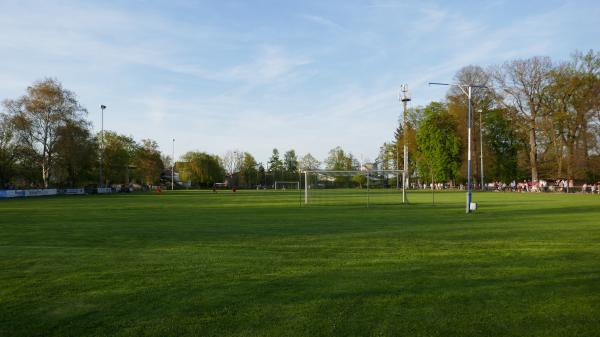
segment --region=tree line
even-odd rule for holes
[[[231,150],[220,156],[199,151],[190,151],[173,163],[174,159],[161,153],[156,142],[150,139],[136,140],[129,136],[110,131],[94,133],[87,118],[87,111],[77,100],[76,95],[54,79],[45,79],[32,84],[20,98],[4,100],[0,114],[0,188],[15,187],[75,187],[122,184],[156,185],[170,182],[170,169],[174,163],[178,179],[194,186],[208,187],[224,181],[241,187],[272,186],[275,181],[299,181],[301,171],[322,169],[335,170],[358,170],[367,166],[341,147],[332,148],[321,162],[309,153],[299,157],[292,148],[282,154],[275,148],[266,164],[259,162],[247,151]],[[600,180],[600,54],[591,50],[585,53],[575,52],[568,61],[556,63],[546,56],[512,60],[485,69],[476,65],[465,66],[456,73],[455,82],[464,85],[480,85],[488,88],[474,88],[472,98],[472,170],[474,181],[480,181],[482,171],[486,181],[509,182],[513,180],[565,179],[592,182]],[[449,89],[445,100],[408,110],[406,127],[399,125],[390,141],[381,146],[374,163],[369,166],[380,169],[401,168],[405,132],[409,154],[409,167],[413,181],[465,183],[467,174],[467,97],[456,87]],[[355,187],[364,184],[360,175],[351,179]],[[102,181],[98,178],[102,166]]]
[[[77,100],[75,93],[63,87],[59,81],[50,78],[33,83],[20,98],[3,100],[0,116],[0,188],[90,187],[137,184],[142,186],[168,184],[171,178],[170,168],[174,166],[179,181],[188,182],[191,186],[208,187],[227,181],[229,185],[236,185],[241,187],[270,186],[276,181],[298,181],[300,170],[315,170],[321,168],[322,163],[310,154],[299,157],[293,149],[287,151],[281,156],[278,149],[274,149],[270,158],[265,164],[257,162],[250,153],[241,151],[229,151],[221,156],[199,151],[186,152],[175,164],[172,158],[161,153],[156,142],[150,139],[135,140],[131,137],[110,130],[94,133],[87,118],[87,111]],[[359,168],[352,156],[338,147],[332,150],[325,164],[332,169]]]
[[[24,95],[15,99],[8,99],[3,102],[3,110],[0,114],[0,188],[58,187],[62,188],[135,183],[145,185],[158,184],[165,165],[166,158],[162,156],[155,141],[146,139],[136,142],[132,137],[105,130],[104,134],[94,134],[87,118],[87,110],[79,104],[74,93],[66,89],[55,79],[46,79],[29,86]],[[101,150],[103,155],[103,178],[100,182],[100,154]]]
[[[483,172],[485,181],[508,182],[512,181],[568,179],[583,182],[594,182],[600,180],[600,53],[589,51],[585,53],[575,52],[568,61],[556,63],[546,56],[512,60],[486,69],[473,65],[460,69],[455,76],[455,82],[464,85],[482,85],[488,88],[473,88],[472,99],[472,170],[474,181],[480,182],[482,170],[481,164],[483,156]],[[384,165],[396,167],[398,153],[401,161],[404,135],[406,133],[410,156],[409,166],[413,175],[423,182],[436,181],[465,183],[467,174],[467,147],[468,109],[467,96],[456,86],[448,91],[445,102],[432,102],[426,106],[409,109],[406,130],[400,125],[395,133],[393,141],[387,142],[381,147],[378,159]]]

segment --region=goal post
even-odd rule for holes
[[[295,189],[293,188],[300,190],[300,181],[275,181],[274,185],[274,189],[276,190],[281,189]]]
[[[381,170],[373,169],[371,170],[320,170],[306,171],[302,172],[303,176],[304,204],[363,204],[368,207],[372,204],[406,204],[405,192],[405,183],[398,185],[398,179],[403,176],[403,170]]]

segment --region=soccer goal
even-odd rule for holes
[[[399,184],[399,179],[404,182],[402,170],[351,170],[345,171],[319,170],[317,171],[309,171],[303,172],[304,204],[333,205],[363,205],[367,207],[380,204],[400,204],[407,203],[406,195],[405,184]]]
[[[222,182],[224,183],[214,183],[213,186],[213,192],[215,192],[219,190],[224,190],[228,189],[228,183],[226,182]]]
[[[294,189],[299,190],[300,188],[300,182],[298,181],[275,181],[275,182],[274,186],[275,190],[282,189],[280,190]]]

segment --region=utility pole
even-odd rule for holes
[[[173,137],[172,144],[172,165],[171,170],[172,168],[171,181],[171,189],[173,192],[174,188],[174,173],[175,159],[174,154],[175,140]]]
[[[408,157],[407,134],[407,103],[411,100],[410,96],[408,92],[408,85],[404,83],[401,87],[401,93],[400,100],[403,104],[403,164],[403,168],[402,177],[403,181],[402,184],[403,188],[402,192],[403,198],[403,204],[407,204],[406,193],[406,186],[408,182]]]
[[[479,135],[480,141],[480,168],[481,190],[483,191],[485,190],[484,181],[484,177],[483,156],[483,141],[482,131],[483,127],[482,120],[482,116],[483,110],[479,108],[479,125],[480,137]]]
[[[104,105],[100,105],[101,111],[101,147],[100,156],[99,177],[99,187],[104,187],[103,178],[103,164],[104,144],[104,138],[103,117],[103,113],[106,108],[106,106]]]
[[[471,102],[472,96],[472,88],[488,88],[487,86],[481,85],[469,85],[457,83],[446,83],[430,82],[429,85],[435,85],[452,86],[457,87],[467,96],[468,100],[468,133],[467,137],[468,149],[468,155],[467,153],[468,160],[467,171],[468,169],[467,180],[467,192],[466,209],[466,213],[471,213],[471,203],[472,199],[471,184],[471,154],[472,114],[472,106]]]

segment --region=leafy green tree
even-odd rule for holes
[[[182,161],[177,163],[180,176],[183,181],[189,180],[195,186],[209,187],[218,182],[222,182],[225,176],[225,170],[221,165],[218,156],[208,154],[204,152],[200,152],[190,151],[182,156]]]
[[[267,180],[266,182],[267,176],[265,168],[262,163],[259,163],[258,166],[258,182],[256,183],[263,185],[267,185]]]
[[[366,183],[366,176],[361,174],[357,174],[352,177],[352,182],[360,188],[364,188],[363,187]]]
[[[133,162],[138,149],[138,145],[130,136],[120,135],[111,131],[104,131],[104,147],[99,151],[103,151],[103,174],[105,181],[101,183],[106,184],[107,182],[112,183],[122,183],[129,184],[131,174],[130,169],[133,168]]]
[[[329,151],[329,155],[325,161],[326,167],[329,170],[345,171],[354,170],[358,170],[360,165],[357,160],[356,161],[351,153],[347,153],[339,146],[334,148]],[[343,176],[337,176],[335,179],[337,186],[347,186],[351,185],[351,177]]]
[[[134,164],[136,167],[136,172],[141,181],[146,184],[153,185],[158,184],[160,181],[161,174],[164,169],[160,151],[158,149],[158,144],[153,140],[145,138],[137,148],[134,159]]]
[[[295,174],[298,172],[299,164],[297,156],[294,150],[293,149],[286,152],[285,152],[283,161],[284,169],[287,173],[291,173]]]
[[[453,116],[449,114],[446,108],[442,103],[432,102],[425,109],[425,118],[421,124],[416,137],[419,155],[418,166],[421,176],[426,177],[432,176],[435,181],[452,181],[456,178],[460,167],[461,157],[461,149],[460,140],[456,132],[457,124]]]
[[[283,170],[283,163],[280,159],[279,154],[279,150],[276,148],[274,148],[271,156],[268,163],[269,169],[269,171],[274,171],[278,172]]]
[[[481,150],[480,146],[486,139],[480,140],[480,132],[481,128],[480,121],[483,117],[483,114],[493,108],[497,97],[495,93],[492,89],[473,88],[471,92],[472,118],[471,149],[473,158],[479,158]],[[461,140],[461,145],[465,152],[468,148],[467,140],[468,124],[468,98],[459,87],[451,86],[447,92],[448,109],[449,113],[454,116],[457,122],[457,130]],[[455,75],[454,82],[464,85],[478,85],[491,86],[492,75],[479,66],[473,65],[469,65],[461,68]],[[474,181],[479,182],[481,169],[480,166],[480,160],[473,160],[472,165],[472,173]],[[468,170],[467,165],[467,161],[463,161],[461,167],[459,175],[466,176]],[[482,150],[486,150],[485,143]],[[488,154],[483,154],[487,158]]]
[[[60,186],[71,187],[79,187],[96,180],[96,171],[98,160],[98,145],[95,139],[92,135],[86,123],[70,121],[56,131],[58,135],[56,147],[56,151],[55,176]]]
[[[239,173],[240,175],[240,185],[244,185],[248,187],[254,185],[258,183],[258,176],[257,163],[254,157],[248,152],[244,152]]]
[[[572,179],[583,176],[582,172],[577,172],[577,166],[583,171],[587,165],[587,157],[588,149],[587,142],[589,126],[595,112],[600,111],[600,53],[589,52],[585,54],[576,53],[571,61],[554,68],[550,73],[551,81],[547,88],[545,101],[547,110],[551,112],[549,116],[552,120],[554,129],[566,151],[567,174],[568,178]],[[579,147],[583,147],[581,151],[577,151]],[[562,148],[559,149],[562,155]],[[579,152],[584,152],[579,156]]]
[[[9,185],[10,181],[14,179],[17,174],[18,156],[18,152],[14,127],[11,122],[8,115],[0,113],[0,189]]]
[[[284,170],[284,166],[279,156],[279,150],[276,148],[274,148],[270,160],[269,158],[268,167],[268,172],[272,175],[273,181],[271,182],[272,184],[274,180],[280,179],[282,176]]]
[[[59,135],[58,130],[69,122],[80,122],[87,112],[78,102],[74,93],[63,88],[59,82],[53,79],[46,79],[35,83],[27,89],[27,94],[15,100],[5,100],[4,105],[11,118],[20,143],[31,151],[25,152],[37,154],[29,160],[35,161],[41,173],[41,179],[44,187],[48,187],[50,180],[50,176],[55,164],[56,147]]]
[[[378,158],[377,156],[377,161],[380,165],[379,168],[384,170],[388,170],[401,169],[398,162],[400,158],[398,157],[399,153],[395,144],[386,142],[380,147]]]
[[[359,165],[351,153],[347,153],[339,146],[330,150],[327,159],[325,160],[326,168],[329,170],[355,170],[359,169]]]
[[[505,182],[509,182],[518,178],[518,150],[526,145],[520,138],[511,120],[506,117],[507,115],[506,109],[493,109],[485,113],[485,120],[484,137],[489,148],[490,155],[488,161],[488,179]]]
[[[552,68],[552,61],[547,57],[533,57],[528,59],[519,59],[504,63],[501,67],[497,68],[494,74],[496,86],[500,87],[502,92],[505,96],[502,103],[516,109],[522,121],[519,125],[523,124],[522,132],[528,135],[529,164],[531,171],[531,179],[538,182],[538,137],[539,127],[538,123],[540,118],[544,118],[544,105],[545,93],[551,80],[550,75]]]
[[[407,123],[406,132],[406,139],[408,150],[408,164],[409,172],[413,172],[417,169],[415,156],[417,152],[416,134],[417,130],[412,125],[420,125],[420,120],[417,122],[411,121]],[[395,139],[394,144],[394,152],[398,152],[398,168],[403,170],[404,142],[404,134],[405,132],[401,123],[396,130],[394,135]],[[422,112],[422,109],[414,109],[418,110]],[[394,164],[394,170],[396,167]]]
[[[299,165],[300,170],[303,171],[312,171],[317,170],[319,169],[321,164],[319,160],[318,160],[309,153],[305,154],[300,160]]]

